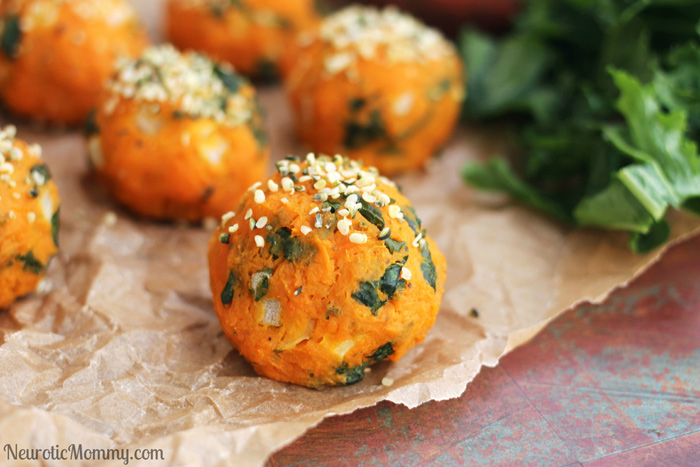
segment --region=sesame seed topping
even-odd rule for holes
[[[272,180],[269,180],[268,183],[268,187],[271,192],[277,192],[279,188],[279,185]]]
[[[280,202],[281,201],[284,204],[288,204],[289,202],[290,201],[286,198],[281,198]]]
[[[264,228],[268,221],[268,218],[266,217],[262,217],[257,221],[256,226],[256,228],[260,229]]]
[[[352,221],[346,218],[345,218],[338,221],[337,226],[337,227],[339,231],[342,235],[346,236],[350,233],[350,229],[352,224]]]
[[[107,88],[113,96],[151,103],[169,103],[182,113],[192,118],[207,118],[232,127],[240,126],[249,122],[258,116],[254,92],[246,80],[238,75],[227,65],[216,63],[204,55],[196,53],[181,53],[169,45],[148,48],[138,59],[118,59],[116,76],[108,83]],[[104,109],[108,114],[115,109],[119,102],[113,99],[108,99]]]
[[[259,235],[256,235],[254,238],[255,242],[257,247],[262,248],[264,247],[265,243],[265,241],[263,237]]]
[[[348,209],[343,208],[338,211],[338,214],[343,217],[345,217],[349,215],[350,213]]]
[[[284,191],[289,192],[293,192],[294,190],[294,183],[290,178],[286,177],[283,177],[281,181],[282,187]]]
[[[312,230],[311,228],[305,225],[300,228],[300,229],[303,235],[308,235]]]
[[[111,227],[115,226],[118,220],[117,214],[109,210],[104,216],[102,220],[103,225],[107,227]]]
[[[261,185],[262,187],[262,182],[255,182],[248,190],[248,191],[252,191],[258,189]]]
[[[228,233],[233,233],[237,232],[239,228],[239,224],[237,223],[229,227],[228,231],[230,232]]]
[[[36,219],[36,213],[32,212],[28,212],[27,214],[27,218],[29,222],[30,223],[34,223]]]
[[[261,204],[264,203],[266,198],[264,193],[263,191],[258,189],[258,190],[255,191],[254,199],[257,204]]]
[[[228,212],[222,216],[221,220],[222,224],[225,224],[235,216],[235,212],[231,211]]]
[[[247,220],[251,218],[253,214],[252,207],[250,210],[249,208],[245,215],[244,220]]]
[[[395,219],[402,218],[403,218],[403,214],[400,207],[398,205],[394,204],[389,206],[389,213],[390,217]]]
[[[368,239],[366,235],[361,233],[355,232],[349,235],[349,241],[355,244],[362,244],[366,243]]]
[[[418,234],[413,241],[412,244],[414,247],[418,247],[420,244],[422,237],[422,232]]]
[[[402,267],[400,278],[401,278],[407,281],[410,281],[412,277],[412,273],[411,272],[408,268],[404,267]]]
[[[385,376],[382,380],[382,385],[386,387],[390,387],[394,384],[394,380],[390,378],[386,377]]]

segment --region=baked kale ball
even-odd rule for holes
[[[148,43],[148,38],[128,0],[3,0],[0,4],[0,96],[5,106],[18,115],[42,121],[66,124],[81,124],[98,101],[103,83],[111,76],[116,58],[126,56],[131,57],[139,54]]]
[[[452,133],[460,114],[464,85],[462,65],[454,46],[437,31],[429,28],[413,18],[393,8],[380,10],[370,7],[353,6],[345,9],[326,18],[315,32],[300,36],[298,49],[286,81],[287,92],[295,113],[299,135],[314,151],[332,154],[341,153],[377,168],[386,175],[422,168],[446,142]]]
[[[339,156],[332,158],[309,155],[305,161],[293,158],[277,163],[277,172],[266,183],[254,185],[234,212],[226,214],[210,242],[209,260],[214,306],[226,335],[259,374],[281,381],[312,387],[351,384],[361,380],[368,366],[383,359],[398,360],[412,347],[423,340],[436,318],[444,288],[446,269],[445,259],[427,235],[409,202],[392,182],[372,168],[365,169],[356,162]]]
[[[94,119],[88,124],[89,154],[94,170],[113,197],[132,211],[143,216],[159,219],[198,221],[208,217],[217,218],[237,205],[242,195],[251,184],[264,176],[269,158],[269,148],[266,138],[262,113],[253,86],[227,65],[217,63],[198,53],[181,53],[169,45],[149,49],[136,59],[125,60],[120,63],[116,74],[108,84]]]
[[[15,127],[9,126],[0,131],[0,309],[7,307],[18,298],[34,291],[44,275],[49,262],[56,253],[58,245],[59,211],[60,200],[57,188],[46,165],[41,158],[41,148],[37,145],[28,146],[25,142],[15,137],[16,131]]]
[[[218,60],[230,63],[240,72],[246,75],[265,78],[273,76],[284,71],[287,65],[289,51],[298,32],[315,26],[320,19],[316,6],[319,0],[167,0],[166,29],[169,40],[179,48],[204,52]]]

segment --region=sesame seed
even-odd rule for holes
[[[394,380],[390,378],[386,377],[385,376],[382,380],[382,385],[386,387],[390,387],[394,384]]]
[[[250,210],[249,208],[245,215],[244,220],[247,220],[252,217],[253,213],[252,208]]]
[[[293,163],[289,165],[289,172],[293,174],[295,174],[301,171],[300,165]]]
[[[315,189],[319,190],[325,187],[326,185],[326,181],[323,179],[321,179],[318,181],[313,185]]]
[[[256,244],[257,247],[262,248],[264,247],[265,243],[265,241],[263,237],[259,235],[254,236],[254,240]]]
[[[104,225],[108,227],[112,227],[117,224],[118,218],[115,212],[109,211],[104,216],[102,221],[103,225]]]
[[[314,207],[309,213],[309,215],[313,215],[320,211],[319,207]]]
[[[28,212],[27,214],[27,218],[29,222],[30,223],[34,223],[36,219],[36,213],[32,212]]]
[[[355,233],[350,234],[349,238],[350,242],[354,243],[355,244],[363,244],[367,242],[367,236],[364,234],[355,232]]]
[[[284,177],[281,181],[282,187],[284,191],[288,192],[292,192],[294,189],[294,184],[292,180],[288,177]]]
[[[377,199],[376,197],[369,193],[363,193],[362,198],[365,201],[369,203],[374,203]]]
[[[277,192],[279,188],[279,185],[272,180],[268,180],[268,187],[271,192]]]
[[[256,224],[256,220],[254,218],[250,218],[249,221],[249,227],[251,231],[254,230],[255,230]]]
[[[301,177],[300,176],[299,181],[300,183],[304,183],[313,179],[312,177],[308,175],[305,175]]]
[[[239,224],[237,223],[229,227],[228,231],[230,232],[228,233],[233,233],[237,232],[239,228]]]
[[[306,236],[307,235],[313,230],[309,227],[304,225],[305,226],[302,226],[300,230],[301,230],[302,234]]]
[[[380,232],[379,237],[380,240],[384,240],[388,238],[391,234],[391,229],[388,227],[386,227]]]
[[[265,195],[263,191],[258,189],[259,190],[256,190],[254,195],[254,199],[257,204],[261,204],[265,202]]]
[[[346,218],[345,218],[338,221],[337,226],[337,227],[339,231],[342,235],[346,236],[349,234],[351,225],[352,225],[352,221]]]
[[[398,205],[394,204],[389,206],[389,213],[390,217],[395,219],[398,218],[403,217],[401,209]]]
[[[280,202],[281,201],[284,205],[285,204],[289,203],[289,200],[285,197],[286,198],[281,198]]]
[[[221,220],[222,224],[225,224],[235,216],[235,212],[231,211],[228,212],[222,216]]]
[[[257,189],[263,184],[260,182],[255,182],[248,190],[248,191],[252,191]]]
[[[260,229],[264,228],[267,223],[268,219],[267,217],[262,217],[257,221],[256,226],[259,230]]]
[[[407,281],[411,280],[412,276],[412,275],[411,271],[407,268],[406,267],[402,267],[401,273],[400,277],[403,279]]]
[[[343,217],[345,217],[349,215],[350,213],[348,210],[348,209],[343,208],[338,211],[338,214]]]
[[[412,244],[414,247],[418,247],[420,243],[422,236],[422,232],[418,234],[413,241]]]

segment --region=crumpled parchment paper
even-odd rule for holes
[[[376,364],[360,384],[318,391],[259,378],[224,337],[211,304],[206,257],[209,232],[201,228],[149,222],[132,217],[108,200],[87,170],[84,141],[78,133],[41,130],[19,125],[19,137],[41,144],[63,198],[60,255],[52,262],[48,276],[49,291],[24,299],[0,314],[0,445],[17,443],[20,448],[46,448],[82,443],[85,448],[163,448],[165,462],[144,461],[141,465],[234,466],[261,465],[271,453],[288,443],[329,415],[345,413],[386,400],[414,407],[425,402],[458,397],[483,365],[493,366],[504,353],[525,342],[560,313],[583,301],[600,302],[616,287],[629,282],[663,254],[634,255],[628,251],[626,236],[585,230],[570,231],[499,196],[473,192],[462,184],[457,172],[466,159],[486,154],[484,139],[474,130],[461,130],[443,154],[426,172],[397,179],[448,260],[448,278],[442,309],[426,341],[409,352],[400,362]],[[304,152],[295,141],[291,117],[281,90],[269,87],[261,92],[275,157]],[[700,219],[674,212],[671,216],[675,241],[700,231]],[[157,11],[155,2],[140,2],[146,10]],[[395,380],[391,387],[381,386],[383,376]],[[44,465],[73,465],[60,461],[48,461]],[[480,313],[477,319],[469,314],[473,307]],[[0,449],[0,464],[8,455]],[[104,464],[123,465],[121,459]]]

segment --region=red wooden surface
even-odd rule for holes
[[[700,237],[675,247],[661,262],[627,288],[617,292],[602,306],[584,306],[561,317],[526,345],[509,354],[495,369],[484,369],[460,399],[424,405],[413,410],[387,403],[328,420],[271,458],[269,466],[356,465],[554,465],[589,465],[602,466],[659,465],[700,466]]]

